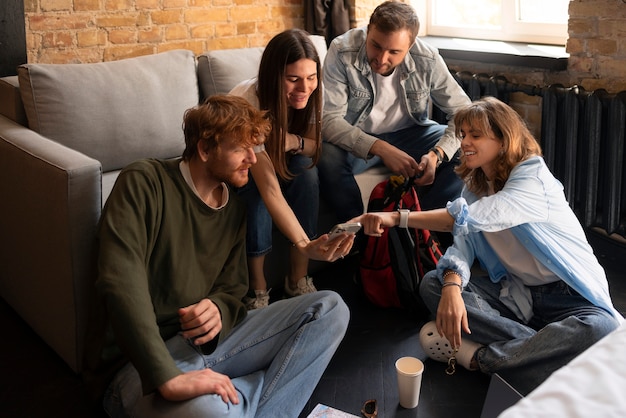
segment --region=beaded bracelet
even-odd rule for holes
[[[443,282],[442,287],[450,286],[455,285],[453,286],[458,286],[461,291],[463,291],[463,288],[461,284],[454,282],[446,282],[446,278],[451,275],[458,275],[457,271],[451,270],[447,270],[444,274],[442,278]]]
[[[453,270],[446,270],[442,278],[444,282],[445,280],[448,276],[453,274],[461,276],[455,271]]]

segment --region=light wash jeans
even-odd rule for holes
[[[247,316],[211,354],[205,355],[198,348],[179,336],[174,337],[167,341],[168,349],[182,372],[208,368],[230,377],[239,395],[240,404],[224,403],[219,395],[206,395],[182,402],[168,402],[155,392],[143,397],[140,379],[134,367],[129,363],[116,375],[105,394],[104,408],[111,417],[251,417],[297,417],[306,404],[345,333],[349,319],[349,310],[339,295],[331,291],[320,291],[275,302],[265,308],[249,311]]]
[[[281,189],[285,198],[310,240],[316,238],[317,232],[319,205],[319,184],[317,167],[310,167],[312,162],[311,158],[300,155],[289,156],[288,168],[295,177],[289,181],[280,181]],[[246,242],[248,256],[259,256],[269,253],[272,248],[272,231],[273,221],[263,201],[252,176],[250,176],[249,182],[237,190],[238,195],[245,201],[248,209]]]
[[[611,314],[603,309],[593,305],[562,281],[539,286],[530,286],[534,316],[526,326],[499,300],[501,286],[485,276],[472,277],[462,294],[467,311],[471,336],[463,333],[463,337],[486,346],[478,350],[476,357],[480,370],[488,374],[498,373],[523,395],[527,394],[558,369],[603,337],[618,327],[619,323]],[[441,295],[441,284],[434,270],[424,276],[420,286],[420,294],[430,311],[435,315]]]
[[[319,171],[320,187],[320,193],[329,204],[336,214],[339,222],[344,222],[363,213],[364,210],[360,190],[354,176],[369,168],[384,164],[379,157],[364,160],[331,143],[324,142],[322,148],[322,155],[317,165]],[[446,203],[459,196],[462,188],[462,182],[453,170],[459,161],[456,155],[451,161],[442,163],[437,170],[435,180],[432,185],[417,189],[422,209],[432,209],[445,207]],[[438,142],[445,130],[445,125],[416,126],[397,131],[376,136],[411,155],[419,164],[422,156]]]

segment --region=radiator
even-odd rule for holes
[[[519,92],[542,98],[540,142],[546,163],[553,173],[564,185],[565,193],[570,205],[585,228],[600,228],[610,235],[616,234],[626,239],[626,164],[625,160],[626,122],[626,90],[616,94],[609,94],[604,90],[587,91],[578,86],[566,87],[559,85],[540,87],[512,83],[502,76],[456,72],[454,76],[472,100],[489,95],[508,103],[510,93]],[[439,109],[433,106],[433,119],[445,124],[445,117]]]

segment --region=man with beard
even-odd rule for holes
[[[245,244],[245,206],[230,188],[246,185],[250,166],[256,162],[254,147],[261,145],[269,131],[269,123],[263,112],[256,110],[243,99],[232,96],[213,96],[203,104],[187,111],[184,117],[185,149],[181,158],[170,160],[142,160],[129,165],[121,173],[103,211],[98,233],[99,245],[98,275],[94,311],[88,341],[85,378],[88,384],[102,399],[104,408],[110,416],[182,416],[186,417],[207,416],[255,417],[275,416],[278,410],[286,416],[299,415],[345,333],[350,312],[338,294],[327,290],[276,302],[266,309],[248,312],[242,302],[248,286]],[[323,237],[316,246],[332,261],[349,251],[353,241],[344,236],[338,240]]]
[[[354,176],[372,166],[383,164],[392,172],[408,178],[417,176],[416,183],[422,209],[440,208],[459,195],[462,184],[453,171],[458,162],[459,139],[455,137],[452,118],[456,109],[468,104],[470,100],[452,76],[437,50],[418,39],[419,22],[413,7],[404,3],[388,1],[379,5],[372,14],[368,26],[351,30],[333,40],[325,60],[323,77],[324,91],[324,104],[322,124],[323,147],[321,159],[318,163],[321,193],[332,206],[342,222],[357,216],[363,212],[362,198]],[[431,101],[448,115],[449,125],[440,125],[427,117]]]

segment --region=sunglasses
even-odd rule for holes
[[[367,418],[376,418],[378,413],[377,408],[377,402],[374,398],[365,402],[361,410],[361,413]]]

